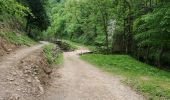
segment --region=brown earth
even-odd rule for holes
[[[43,94],[44,94],[44,85],[47,85],[49,77],[49,75],[51,72],[52,71],[45,58],[41,49],[41,47],[45,44],[41,44],[27,48],[24,48],[17,50],[14,52],[10,54],[3,56],[3,57],[0,61],[0,100],[37,100],[37,98]]]
[[[12,44],[1,37],[0,38],[0,57],[5,56],[3,55],[8,54],[13,51],[17,49],[17,46],[13,44]]]

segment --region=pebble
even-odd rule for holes
[[[14,85],[19,86],[19,83],[14,83]]]
[[[28,78],[27,81],[29,83],[33,82],[32,81],[31,78]]]
[[[12,75],[15,76],[18,74],[15,72],[11,72]]]
[[[17,89],[17,91],[20,91],[22,89]]]
[[[16,80],[12,77],[8,77],[10,78],[7,78],[7,80],[12,81]]]

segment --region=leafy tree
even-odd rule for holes
[[[25,18],[29,13],[32,17],[32,14],[30,10],[28,10],[30,9],[26,7],[19,3],[14,0],[6,0],[8,1],[4,0],[1,0],[0,3],[0,13],[2,16],[0,18],[1,21],[5,23],[10,23],[8,24],[12,27],[10,28],[17,28],[15,27],[19,28],[21,24],[22,25],[23,25],[25,21],[24,20]]]
[[[48,10],[51,24],[49,28],[44,33],[46,37],[65,38],[75,41],[97,46],[101,49],[102,53],[125,53],[133,56],[147,63],[155,64],[159,66],[165,64],[170,63],[169,61],[164,59],[170,59],[166,55],[170,54],[169,49],[169,17],[170,17],[169,13],[169,9],[170,5],[168,0],[58,0],[60,1],[53,0],[49,0],[48,3],[50,7]]]

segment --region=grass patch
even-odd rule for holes
[[[170,100],[170,72],[164,71],[149,65],[143,63],[138,61],[131,57],[127,55],[110,55],[92,54],[81,55],[81,59],[85,60],[95,65],[97,65],[97,67],[102,69],[114,75],[120,75],[125,78],[124,82],[128,84],[139,92],[140,92],[150,100]]]
[[[44,45],[43,50],[49,64],[61,64],[63,61],[63,53],[57,51],[55,45],[54,44],[50,44],[45,46]]]
[[[28,37],[27,35],[23,34],[17,34],[13,32],[5,32],[7,33],[3,32],[4,33],[0,32],[0,36],[2,37],[11,43],[17,45],[24,45],[29,46],[35,44],[36,44],[36,42]]]

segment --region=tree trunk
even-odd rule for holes
[[[107,28],[106,26],[105,33],[105,43],[107,51],[108,54],[109,51],[109,44],[108,35]]]
[[[29,33],[29,29],[30,21],[31,16],[29,14],[27,18],[26,28],[25,29],[27,33]]]
[[[152,0],[149,0],[149,5],[151,8],[152,4]]]
[[[151,47],[147,46],[145,57],[145,63],[149,63],[149,60],[148,60],[150,48]]]
[[[161,67],[161,63],[162,65],[161,60],[164,50],[164,45],[162,43],[158,56],[158,60],[157,63],[158,61],[158,66]]]
[[[107,28],[108,28],[107,23],[108,19],[108,15],[106,5],[102,5],[105,7],[103,8],[102,9],[99,3],[99,1],[97,1],[97,5],[101,14],[103,25],[105,37],[105,44],[107,51],[108,54],[109,52],[109,42]]]
[[[129,49],[128,53],[131,54],[132,52],[132,46],[133,40],[132,31],[133,19],[131,13],[129,16],[129,20],[128,18],[129,22],[129,34],[128,38],[129,44],[128,43],[129,47],[128,45]]]
[[[72,40],[74,34],[72,33],[71,32],[70,40]]]
[[[28,29],[28,36],[31,37],[32,37],[31,32],[31,26],[29,26]]]
[[[126,52],[125,48],[126,50],[126,35],[125,37],[126,33],[126,23],[124,18],[124,24],[123,25],[124,29],[123,34],[123,48],[121,49],[125,52],[124,53]]]

